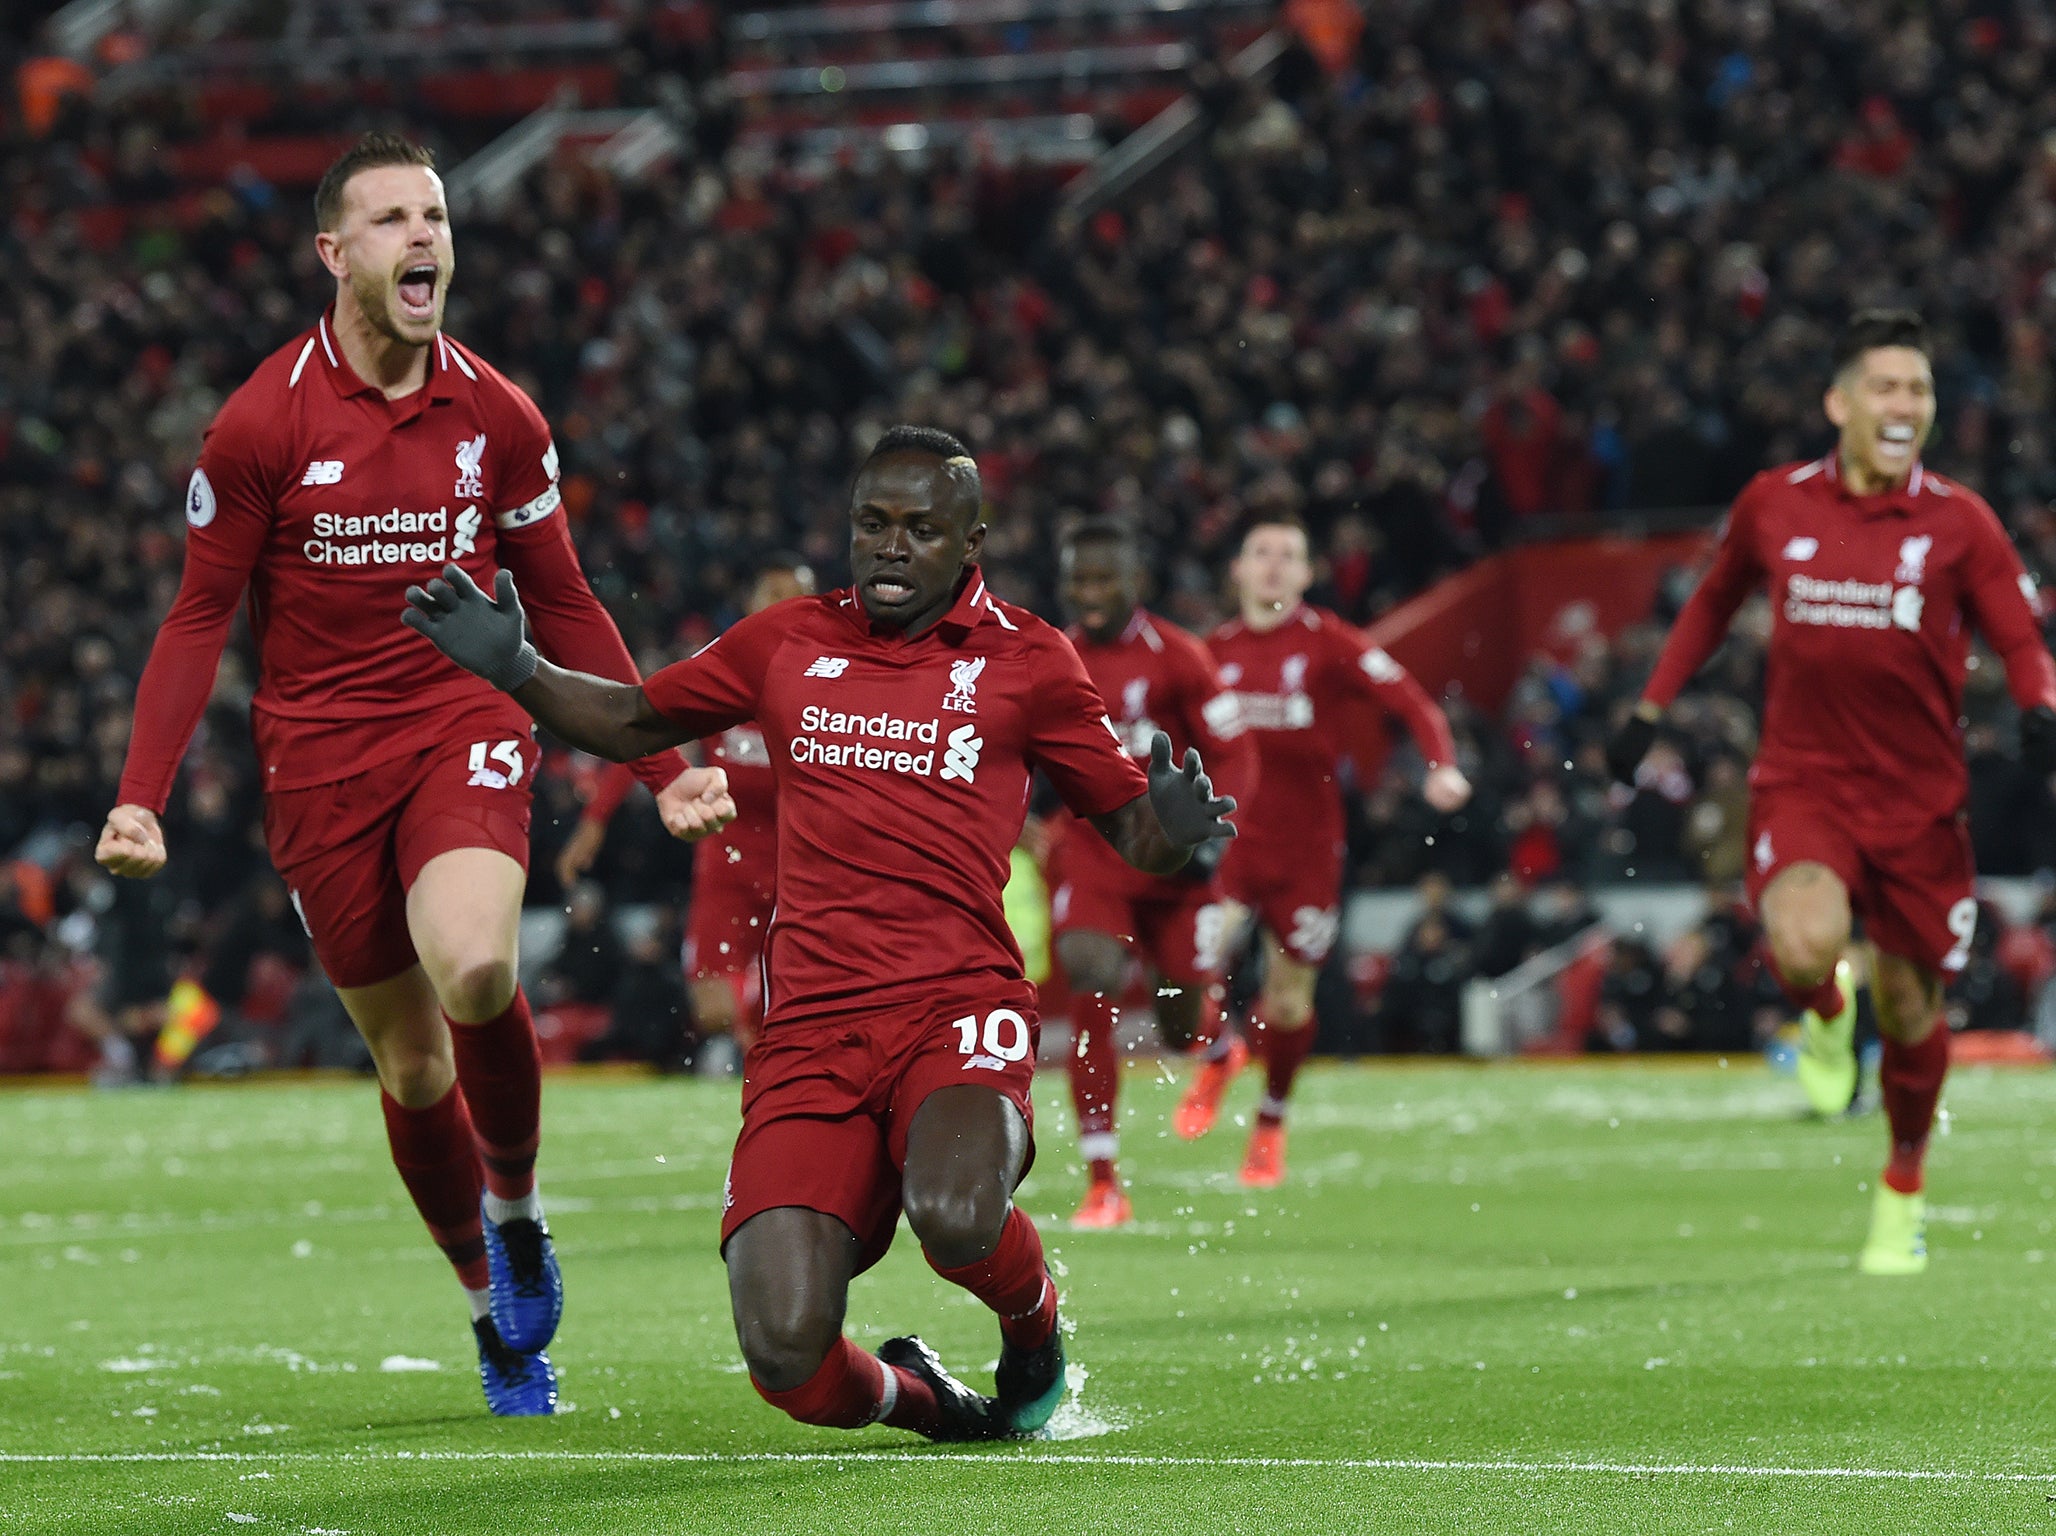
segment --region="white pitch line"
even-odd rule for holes
[[[996,1449],[985,1453],[884,1451],[756,1453],[601,1451],[238,1452],[0,1453],[0,1464],[175,1464],[308,1462],[396,1463],[513,1462],[654,1464],[927,1465],[938,1463],[1091,1466],[1131,1468],[1551,1474],[1566,1473],[1623,1476],[1668,1476],[1773,1479],[2030,1484],[2056,1484],[2056,1473],[1829,1467],[1788,1467],[1721,1464],[1387,1458],[1213,1457],[1130,1454],[1085,1454]]]

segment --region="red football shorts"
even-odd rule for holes
[[[1847,888],[1853,912],[1863,921],[1866,936],[1882,950],[1946,975],[1959,973],[1967,961],[1977,918],[1973,853],[1966,822],[1960,814],[1885,832],[1853,827],[1848,811],[1831,798],[1794,785],[1752,790],[1749,827],[1750,850],[1747,890],[1752,905],[1759,905],[1762,892],[1781,871],[1797,863],[1816,862],[1831,869]]]
[[[872,1011],[765,1028],[745,1058],[742,1128],[733,1153],[724,1193],[721,1245],[750,1219],[768,1209],[797,1205],[841,1220],[860,1241],[859,1273],[873,1265],[889,1250],[901,1210],[901,1182],[909,1129],[920,1104],[936,1090],[963,1083],[991,1087],[1015,1104],[1031,1134],[1024,1174],[1034,1161],[1032,1085],[1040,1029],[1032,988],[1023,983],[966,1002],[910,1015]]]
[[[1249,909],[1295,962],[1315,968],[1324,964],[1339,935],[1342,850],[1300,850],[1298,863],[1280,866],[1237,857],[1233,844],[1220,874],[1225,894]]]
[[[1091,932],[1115,936],[1133,947],[1165,982],[1182,988],[1217,979],[1224,967],[1229,918],[1217,882],[1145,875],[1118,859],[1088,824],[1076,823],[1062,836],[1050,864],[1052,933]],[[1087,837],[1101,844],[1098,850],[1076,846]]]
[[[495,848],[527,868],[532,782],[540,755],[532,735],[525,732],[478,741],[459,738],[388,760],[348,779],[267,795],[265,809],[266,841],[328,979],[339,988],[363,987],[387,980],[416,965],[418,958],[406,923],[405,897],[424,866],[441,853],[463,848]]]
[[[729,863],[726,843],[703,845],[696,856],[682,958],[688,978],[695,981],[741,975],[756,969],[775,904],[775,888],[770,882],[774,872],[769,861],[745,874],[746,863]]]

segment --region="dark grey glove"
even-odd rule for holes
[[[1235,826],[1222,819],[1237,806],[1233,797],[1215,797],[1196,748],[1188,748],[1182,767],[1172,765],[1170,738],[1161,731],[1153,737],[1148,770],[1151,802],[1162,829],[1172,842],[1189,848],[1237,836]]]
[[[497,575],[495,597],[489,598],[459,566],[450,563],[441,578],[431,579],[426,588],[410,585],[405,594],[410,607],[402,615],[402,622],[425,637],[459,666],[509,693],[531,679],[539,663],[538,653],[525,637],[525,622],[512,573],[502,569]]]

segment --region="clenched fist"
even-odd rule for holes
[[[683,841],[697,841],[720,830],[735,820],[737,811],[729,790],[726,772],[718,767],[689,767],[672,780],[656,797],[659,811],[667,832]]]
[[[158,816],[144,807],[130,804],[117,806],[109,813],[96,849],[96,862],[116,876],[141,879],[155,876],[167,865],[168,857]]]

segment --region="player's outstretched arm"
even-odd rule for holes
[[[1154,736],[1148,769],[1149,791],[1110,813],[1092,818],[1094,825],[1130,865],[1151,874],[1171,874],[1183,867],[1199,847],[1236,836],[1236,828],[1224,818],[1237,806],[1232,797],[1216,797],[1196,749],[1188,749],[1183,764],[1173,764],[1169,737],[1160,731]]]
[[[616,762],[629,761],[679,745],[686,735],[656,711],[640,686],[609,681],[561,668],[541,659],[526,637],[525,622],[512,574],[502,569],[490,598],[454,563],[425,587],[409,587],[402,621],[437,647],[453,662],[513,696],[538,722],[574,746]]]

